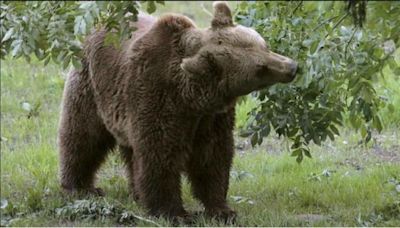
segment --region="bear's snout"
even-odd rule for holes
[[[289,72],[286,77],[287,77],[287,82],[289,82],[293,81],[295,77],[298,72],[299,69],[298,64],[297,62],[293,61],[292,60],[288,67],[289,71]]]
[[[290,69],[292,79],[294,79],[296,75],[298,70],[298,66],[297,62],[294,62],[294,61],[290,64],[290,67],[291,71]]]

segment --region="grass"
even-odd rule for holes
[[[262,146],[250,149],[248,139],[237,138],[237,151],[231,175],[231,183],[228,197],[230,204],[239,214],[236,225],[247,226],[400,226],[400,194],[396,187],[400,189],[400,159],[398,137],[398,131],[394,129],[375,136],[371,145],[367,146],[357,144],[359,137],[343,128],[344,134],[334,142],[326,142],[322,147],[312,146],[313,159],[306,159],[300,166],[286,151],[285,141],[274,136],[268,137]],[[130,198],[121,160],[116,153],[111,155],[99,173],[98,185],[106,191],[107,195],[103,198],[79,198],[62,194],[59,186],[58,175],[58,161],[56,135],[61,97],[65,74],[57,66],[51,65],[44,67],[39,63],[27,64],[21,61],[7,60],[1,63],[1,225],[14,226],[116,226],[121,225],[154,226],[154,222],[162,226],[171,225],[168,221],[146,217],[144,211]],[[191,211],[199,211],[203,207],[191,197],[189,185],[184,178],[183,196],[186,208]],[[255,103],[246,99],[238,108],[238,126],[243,126],[247,112]],[[196,221],[195,226],[213,226],[224,225],[200,216]]]

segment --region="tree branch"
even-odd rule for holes
[[[332,30],[336,29],[338,25],[342,22],[343,22],[343,21],[349,14],[349,12],[348,12],[344,15],[343,15],[333,27]],[[325,38],[327,38],[327,37],[329,34],[330,33],[326,34]]]
[[[205,8],[205,6],[203,2],[201,5],[203,11],[208,15],[212,17],[213,17],[213,14]]]
[[[293,11],[291,15],[291,18],[294,14],[300,7],[303,3],[303,1],[300,1],[299,3]]]
[[[348,48],[353,39],[355,34],[357,30],[357,28],[355,28],[350,39],[349,40],[346,45],[345,50],[344,56],[346,60]]]
[[[330,22],[340,16],[338,15],[333,17],[332,17],[324,21],[314,28],[312,31],[313,33],[315,31],[323,25],[329,22]]]

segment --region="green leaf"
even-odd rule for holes
[[[81,69],[82,67],[81,61],[77,58],[76,57],[72,57],[72,63],[75,69]]]
[[[254,133],[254,131],[250,130],[243,130],[239,132],[239,136],[242,137],[247,137]]]
[[[400,67],[398,67],[394,69],[391,69],[394,75],[400,75]]]
[[[331,141],[334,141],[335,139],[334,135],[331,131],[327,130],[326,132]]]
[[[371,140],[372,136],[371,130],[370,132],[368,129],[367,134],[367,135],[365,139],[365,143],[367,143]]]
[[[149,14],[151,14],[155,12],[156,10],[156,6],[154,1],[147,1],[147,7],[146,9]]]
[[[76,35],[86,34],[86,22],[83,17],[84,16],[78,16],[75,18],[74,33]]]
[[[44,65],[45,66],[49,63],[50,59],[51,59],[49,55],[48,57],[45,58]]]
[[[357,116],[353,115],[350,115],[350,121],[354,129],[355,128],[356,130],[359,129],[360,125],[361,125],[361,121],[359,120]]]
[[[259,135],[258,137],[257,144],[260,145],[261,145],[263,141],[263,137]]]
[[[10,39],[14,32],[14,28],[10,28],[5,34],[2,40],[0,41],[3,42],[4,42]]]
[[[394,69],[398,68],[398,64],[397,63],[393,57],[392,57],[388,59],[387,62],[391,70],[396,70]]]
[[[310,48],[310,52],[311,54],[315,53],[319,44],[319,41],[318,40],[314,40],[311,44]]]
[[[300,139],[296,140],[294,140],[296,141],[292,144],[291,149],[296,149],[300,148],[301,144],[302,143],[298,140]]]
[[[319,136],[317,135],[313,135],[313,140],[315,144],[320,145],[321,145],[321,141]]]
[[[306,149],[303,149],[304,154],[308,157],[311,158],[312,158],[310,151]]]
[[[314,40],[308,39],[307,39],[303,41],[302,44],[303,46],[309,48],[311,45],[313,41]]]
[[[379,116],[375,116],[373,119],[373,124],[374,128],[378,130],[378,132],[381,132],[383,128],[382,125],[381,121]]]
[[[360,129],[360,131],[362,138],[365,138],[367,134],[367,130],[365,126],[363,124]]]
[[[3,209],[4,209],[9,205],[7,200],[5,199],[1,199],[1,204],[0,208]]]
[[[378,59],[381,59],[384,53],[383,49],[379,48],[376,48],[373,53],[373,56]]]
[[[110,46],[110,45],[115,47],[117,48],[121,47],[120,46],[119,38],[117,34],[112,32],[108,32],[105,37],[104,41],[104,45],[106,46]]]
[[[299,130],[300,129],[295,127],[290,130],[289,131],[287,135],[289,138],[295,136]]]
[[[56,59],[58,63],[59,62],[63,62],[65,57],[67,53],[66,51],[61,51],[58,55]]]
[[[15,57],[20,53],[21,53],[22,45],[22,40],[14,40],[12,44],[11,45],[13,48],[11,52],[11,54],[14,58]]]
[[[300,164],[302,162],[303,158],[303,154],[300,154],[298,157],[297,155],[296,162]]]
[[[68,55],[64,58],[63,63],[63,68],[64,70],[68,67],[71,60],[71,55]]]
[[[332,124],[331,126],[330,124],[330,128],[336,135],[340,135],[339,130],[335,127],[336,126]]]
[[[254,147],[258,142],[258,133],[256,132],[252,135],[251,140],[251,145]]]
[[[270,125],[268,122],[267,125],[266,123],[260,132],[260,136],[262,137],[265,137],[269,135],[271,128],[270,130]]]
[[[291,154],[291,156],[296,157],[302,154],[302,150],[299,148],[300,149],[293,150]]]

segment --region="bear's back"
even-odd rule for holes
[[[89,70],[89,75],[98,112],[110,132],[123,144],[127,144],[126,129],[130,122],[135,122],[135,114],[144,109],[157,109],[166,101],[168,96],[175,96],[176,90],[169,84],[179,72],[179,66],[181,58],[177,40],[181,31],[194,26],[189,20],[182,16],[172,15],[164,16],[156,21],[154,17],[139,15],[137,25],[138,29],[134,32],[132,38],[121,45],[121,49],[104,45],[106,30],[101,30],[95,32],[86,39],[84,51]]]

